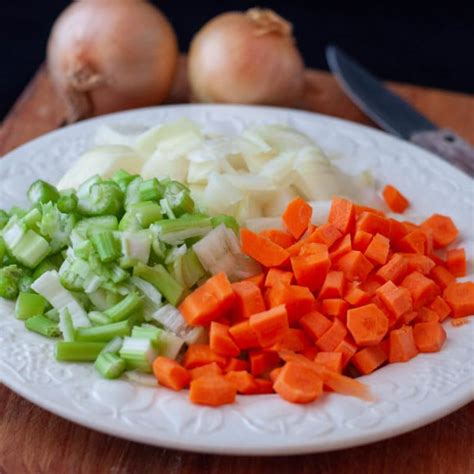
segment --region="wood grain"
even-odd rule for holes
[[[141,445],[98,433],[71,423],[38,408],[0,384],[0,474],[55,473],[114,474],[158,472],[169,474],[265,474],[269,473],[328,474],[469,474],[474,473],[474,403],[428,426],[396,438],[363,447],[308,456],[263,458],[253,457],[232,457],[192,454]],[[53,89],[45,68],[41,68],[26,89],[0,127],[0,156],[27,141],[59,127],[65,122],[64,105]],[[408,100],[419,110],[440,126],[452,128],[474,143],[474,97],[450,92],[402,84],[390,84],[390,87]],[[308,70],[306,74],[306,89],[300,108],[373,125],[347,98],[328,72]],[[183,56],[177,81],[169,99],[170,103],[187,102],[189,95],[185,72],[186,63]]]

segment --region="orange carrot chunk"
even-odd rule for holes
[[[288,362],[281,370],[273,386],[275,391],[284,399],[293,403],[309,403],[315,400],[322,395],[323,389],[323,385],[322,381],[314,371],[309,368],[297,363]]]
[[[246,320],[239,323],[232,325],[229,329],[229,333],[239,348],[243,350],[253,348],[259,347],[259,341],[255,332],[251,326],[248,320]]]
[[[451,249],[447,251],[447,267],[450,273],[456,277],[461,277],[466,276],[467,272],[467,264],[466,259],[465,250],[461,248],[456,249]]]
[[[413,334],[417,349],[421,352],[436,352],[440,351],[446,339],[446,333],[440,322],[422,322],[414,325]]]
[[[402,280],[401,286],[407,289],[410,293],[412,298],[413,306],[415,310],[427,304],[431,303],[440,292],[439,288],[435,283],[435,282],[419,272],[412,272]]]
[[[356,308],[350,309],[347,313],[347,327],[358,346],[367,346],[379,344],[388,331],[388,318],[375,304],[371,303],[370,304]]]
[[[341,232],[332,224],[327,223],[315,229],[312,233],[307,236],[303,236],[300,240],[287,249],[287,250],[291,256],[295,256],[299,255],[302,248],[307,245],[313,243],[318,243],[323,244],[329,247],[335,242],[342,236]]]
[[[445,320],[450,314],[451,313],[451,309],[450,307],[447,303],[441,296],[437,296],[433,301],[429,307],[430,309],[434,311],[438,314],[439,320],[441,322]]]
[[[418,253],[404,253],[403,256],[407,261],[407,268],[408,272],[418,271],[423,274],[428,275],[431,271],[436,265],[434,261],[429,257],[425,255],[422,255]]]
[[[444,248],[455,240],[459,233],[457,228],[450,217],[438,214],[434,214],[429,218],[422,223],[421,227],[424,229],[431,229],[433,233],[433,240],[435,248]]]
[[[443,289],[450,285],[451,283],[455,281],[455,276],[448,271],[444,266],[438,265],[432,269],[429,275],[432,280],[441,288]]]
[[[396,188],[389,184],[384,187],[383,192],[383,197],[388,207],[394,212],[399,213],[403,213],[409,205],[409,202],[403,194]]]
[[[358,370],[362,375],[366,375],[371,373],[380,366],[386,361],[388,357],[387,355],[380,345],[366,347],[359,351],[352,357],[351,362]]]
[[[323,285],[319,294],[319,298],[342,298],[344,291],[344,285],[345,281],[343,272],[339,271],[330,271],[326,276]]]
[[[315,302],[315,297],[307,287],[294,285],[286,285],[278,283],[268,290],[266,296],[267,305],[271,308],[284,304],[288,314],[289,324],[292,325],[293,323],[312,310]]]
[[[408,232],[408,231],[405,225],[401,222],[395,219],[391,218],[389,220],[389,227],[390,229],[389,234],[389,238],[392,243],[396,243],[402,239]]]
[[[359,251],[350,251],[337,260],[334,266],[335,269],[342,271],[347,279],[351,281],[355,280],[364,281],[366,280],[373,267],[372,263]]]
[[[406,274],[408,270],[408,261],[403,255],[396,253],[390,259],[387,263],[378,269],[376,275],[385,281],[392,281],[397,284]]]
[[[279,266],[288,260],[289,256],[288,250],[284,249],[267,238],[256,234],[248,229],[243,228],[240,232],[241,243],[242,251],[266,267]]]
[[[398,250],[403,252],[412,253],[425,254],[427,250],[427,240],[425,232],[418,230],[411,231],[400,240],[398,241],[397,246]]]
[[[354,306],[360,306],[366,304],[370,299],[370,294],[359,287],[357,283],[355,284],[352,282],[347,288],[343,298],[351,305]]]
[[[314,362],[324,366],[329,370],[341,373],[343,368],[342,357],[342,352],[327,352],[321,351],[315,356]]]
[[[258,376],[262,374],[266,373],[279,366],[280,362],[279,356],[277,352],[268,350],[254,350],[249,352],[250,369],[253,376]]]
[[[330,352],[334,351],[335,349],[346,336],[347,335],[347,331],[346,327],[340,320],[336,318],[333,322],[329,329],[325,331],[323,335],[316,340],[316,345],[319,349],[323,351]]]
[[[251,327],[254,331],[261,347],[269,347],[279,342],[284,336],[289,327],[288,322],[288,317],[285,305],[279,305],[269,310],[252,315],[249,321]]]
[[[281,247],[285,249],[289,247],[295,243],[295,239],[290,233],[277,229],[267,229],[260,232],[259,235],[266,238],[270,240]]]
[[[340,344],[335,348],[335,352],[341,353],[342,357],[342,366],[344,369],[358,349],[353,340],[346,339],[342,340]]]
[[[191,344],[188,348],[184,356],[182,361],[183,365],[186,369],[193,369],[193,368],[209,364],[215,362],[222,368],[226,366],[227,361],[225,357],[215,352],[211,349],[209,345],[201,344]]]
[[[257,393],[258,387],[253,376],[249,372],[245,371],[230,371],[224,376],[226,380],[232,383],[235,387],[238,393],[243,394],[253,394]]]
[[[352,231],[354,227],[355,223],[355,210],[354,206],[352,202],[348,200],[343,198],[337,197],[333,198],[330,210],[328,217],[328,223],[332,224],[342,232],[342,234],[346,234]]]
[[[305,332],[301,329],[293,328],[289,328],[284,335],[282,339],[271,347],[272,350],[279,351],[284,350],[288,350],[296,352],[300,352],[304,351],[307,347],[311,346],[311,342]]]
[[[330,267],[331,263],[328,252],[327,246],[323,245],[318,245],[318,249],[313,253],[309,255],[303,255],[291,257],[291,264],[297,282],[299,286],[304,286],[308,288],[312,291],[316,291],[320,289],[323,284]]]
[[[418,314],[414,320],[417,323],[437,322],[441,321],[439,319],[438,313],[426,307],[423,307],[418,310]]]
[[[291,284],[294,276],[292,272],[286,271],[276,268],[271,268],[267,273],[264,286],[266,287],[270,287],[274,286],[277,282],[280,282],[287,285]]]
[[[366,250],[364,254],[368,259],[377,264],[382,265],[386,263],[388,256],[390,248],[390,242],[388,238],[380,234],[376,234],[371,241]]]
[[[362,252],[366,252],[365,251],[369,245],[373,237],[374,236],[370,233],[360,229],[355,232],[353,242],[352,244],[353,250],[357,250]]]
[[[299,324],[303,329],[308,336],[314,341],[321,337],[332,325],[331,321],[323,315],[317,311],[313,311],[306,314],[299,319]]]
[[[259,273],[259,274],[249,277],[242,281],[245,281],[253,283],[262,290],[264,288],[264,284],[266,276],[264,273]]]
[[[297,197],[290,202],[282,215],[282,219],[288,231],[292,234],[295,239],[299,239],[305,232],[310,222],[312,214],[312,208],[308,203],[301,198]]]
[[[191,380],[194,380],[200,377],[212,375],[221,375],[223,372],[222,368],[216,363],[212,361],[212,363],[197,367],[193,369],[189,370],[191,376]]]
[[[390,235],[390,221],[386,218],[381,215],[370,212],[364,212],[358,217],[356,225],[356,230],[362,230],[374,235],[379,233],[387,237],[391,236]]]
[[[413,310],[412,299],[410,293],[406,288],[397,287],[392,281],[387,281],[384,285],[377,289],[376,293],[390,313],[397,319],[405,313]]]
[[[276,367],[269,373],[269,377],[272,383],[274,383],[276,380],[283,367]]]
[[[345,322],[346,318],[346,314],[348,309],[348,303],[344,300],[340,298],[334,298],[330,299],[324,299],[322,302],[321,310],[325,315],[339,318],[341,321]]]
[[[166,357],[158,356],[153,363],[153,372],[159,383],[164,386],[176,391],[180,391],[188,385],[191,379],[189,372],[175,360]]]
[[[330,249],[330,255],[331,261],[336,261],[338,258],[352,250],[352,241],[351,234],[347,234],[333,244]]]
[[[416,356],[418,352],[413,335],[413,330],[411,326],[403,326],[399,329],[395,329],[390,332],[390,344],[389,361],[390,363],[401,362],[405,362]]]
[[[232,288],[235,294],[234,313],[237,320],[248,319],[253,314],[261,312],[265,310],[265,306],[262,294],[259,287],[253,283],[248,281],[241,281],[232,284]]]
[[[190,385],[189,398],[192,403],[212,406],[218,406],[233,403],[235,400],[237,390],[234,384],[227,380],[221,375],[207,375],[192,381]]]
[[[185,298],[179,307],[180,311],[188,324],[193,326],[200,325],[206,325],[223,315],[231,306],[234,300],[234,292],[230,283],[225,273],[221,272],[208,279],[203,285]]]
[[[213,321],[210,326],[209,339],[209,343],[211,350],[218,354],[228,357],[237,357],[240,353],[240,349],[232,339],[229,333],[229,326]]]
[[[466,316],[474,315],[474,282],[452,282],[444,291],[443,297],[452,309],[452,317],[459,318]]]

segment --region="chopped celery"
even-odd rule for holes
[[[152,253],[151,257],[152,257],[154,262],[159,263],[164,263],[165,259],[166,259],[167,249],[166,244],[158,239],[159,238],[155,237],[152,240]]]
[[[59,328],[63,337],[63,341],[69,342],[74,341],[76,337],[76,331],[73,324],[71,316],[66,307],[59,314]]]
[[[181,300],[184,293],[184,289],[167,271],[163,266],[158,264],[153,267],[147,266],[139,262],[134,268],[133,275],[140,277],[154,285],[160,292],[172,305],[176,306]]]
[[[101,230],[118,230],[118,221],[116,216],[108,215],[106,216],[100,216],[87,218],[80,221],[74,228],[74,230],[82,240],[86,240],[92,233]]]
[[[116,304],[120,301],[120,295],[104,289],[100,287],[99,289],[87,295],[89,300],[93,304],[96,309],[100,311],[104,311],[108,308]]]
[[[124,338],[116,336],[118,337],[115,337],[110,341],[106,345],[101,352],[102,353],[108,352],[113,353],[118,353],[120,350],[123,344],[123,339]]]
[[[128,210],[129,206],[135,203],[140,202],[140,196],[139,192],[140,186],[143,181],[141,177],[136,177],[128,184],[125,196],[125,209]]]
[[[239,231],[240,227],[237,221],[233,216],[220,214],[220,215],[213,216],[211,219],[211,224],[213,228],[215,228],[222,224],[223,224],[228,228],[232,230],[233,230],[236,235],[239,235]]]
[[[99,311],[92,311],[88,313],[88,316],[91,322],[96,325],[103,325],[110,324],[110,320],[106,315]]]
[[[11,217],[15,217],[16,219],[20,219],[24,217],[27,213],[28,212],[24,209],[17,206],[12,206],[10,209],[9,213]]]
[[[36,267],[48,254],[50,250],[50,247],[46,239],[30,229],[29,228],[19,242],[12,248],[12,253],[15,258],[24,265],[30,268]]]
[[[13,252],[14,247],[21,241],[25,234],[27,230],[26,225],[15,217],[11,217],[9,221],[5,227],[2,232],[2,236],[6,246],[9,251]]]
[[[145,201],[132,204],[127,208],[127,212],[134,214],[139,223],[143,228],[147,228],[151,224],[162,219],[162,214],[160,206],[158,203],[151,201]]]
[[[95,361],[95,360],[106,345],[106,343],[98,342],[69,342],[61,341],[56,343],[56,360],[61,361],[80,362]]]
[[[138,222],[137,214],[132,212],[127,211],[123,216],[119,224],[119,230],[122,231],[137,231],[141,229],[142,229],[142,227],[139,221]]]
[[[22,220],[29,229],[35,230],[37,227],[38,222],[42,219],[42,214],[38,208],[32,208],[22,219]]]
[[[150,339],[141,338],[125,337],[123,341],[123,344],[119,352],[120,357],[125,360],[128,369],[135,369],[144,372],[151,372],[151,365],[157,354],[153,347]]]
[[[131,181],[137,177],[136,175],[132,175],[126,171],[122,169],[116,171],[111,178],[112,180],[118,184],[124,193],[125,193],[128,186]]]
[[[36,315],[25,320],[25,327],[31,331],[32,331],[47,337],[57,337],[61,334],[58,325],[58,324],[43,315]]]
[[[165,188],[156,178],[152,178],[144,181],[140,184],[139,189],[139,195],[140,201],[158,201],[163,198]]]
[[[86,342],[107,342],[118,336],[119,337],[128,336],[130,333],[130,326],[129,321],[125,320],[123,321],[85,328],[79,328],[76,333],[76,340]]]
[[[206,275],[206,273],[197,256],[192,248],[189,248],[184,255],[181,260],[182,270],[182,274],[185,285],[189,288],[193,287],[200,279]]]
[[[161,355],[172,359],[176,359],[184,344],[184,340],[172,333],[167,331],[164,331],[161,336],[160,356]]]
[[[138,310],[142,303],[142,298],[136,293],[130,293],[123,299],[115,305],[105,310],[104,313],[112,322],[116,322],[124,320],[134,312]]]
[[[200,327],[192,327],[188,325],[181,314],[178,309],[169,304],[164,306],[157,311],[153,313],[152,318],[158,323],[163,326],[172,333],[175,334],[188,343],[205,342],[205,338],[206,330]]]
[[[172,268],[172,264],[177,260],[182,258],[186,252],[186,247],[184,244],[178,247],[172,247],[168,252],[164,263],[171,268]]]
[[[184,185],[176,181],[170,181],[166,184],[164,196],[170,206],[172,211],[176,216],[180,216],[187,213],[192,213],[194,209],[194,202],[191,197],[189,189]]]
[[[32,205],[39,203],[56,202],[59,197],[59,193],[55,187],[50,184],[46,182],[41,180],[37,180],[30,186],[27,192],[28,198]]]
[[[152,228],[160,240],[168,244],[173,245],[179,244],[192,237],[201,237],[207,234],[211,229],[211,219],[207,217],[187,215],[171,220],[162,220],[154,224]]]
[[[46,306],[46,300],[40,295],[32,293],[20,292],[17,299],[15,307],[15,314],[16,318],[21,320],[25,320],[33,316],[39,315],[43,314]]]
[[[1,230],[6,226],[9,219],[9,217],[6,211],[0,209],[0,230]]]
[[[65,213],[69,213],[67,214],[74,212],[76,209],[78,204],[78,200],[77,196],[73,193],[69,194],[64,194],[60,196],[57,202],[57,207],[60,212]]]
[[[111,352],[101,352],[98,356],[95,362],[95,367],[98,372],[106,379],[115,379],[119,377],[126,369],[126,362],[122,359],[116,354]]]
[[[32,275],[33,280],[35,280],[41,276],[44,273],[51,270],[56,270],[56,268],[52,261],[48,258],[48,259],[43,260],[35,269]]]
[[[2,237],[0,235],[0,266],[2,263],[4,258],[7,254],[7,248],[5,243]]]
[[[157,290],[155,286],[149,282],[139,277],[133,276],[130,280],[133,285],[141,292],[145,299],[145,301],[154,306],[156,309],[160,307],[162,302],[162,297],[161,293]]]
[[[175,219],[176,217],[167,198],[162,198],[159,203],[161,208],[163,212],[168,218],[169,219]]]
[[[0,296],[6,299],[13,300],[17,297],[19,289],[18,288],[18,281],[7,273],[0,271]]]
[[[51,253],[55,253],[65,247],[70,243],[70,236],[76,222],[76,217],[72,214],[64,214],[60,212],[55,204],[51,203],[41,204],[42,210],[42,218],[38,225],[40,234],[49,241],[51,248]]]
[[[116,215],[123,209],[124,195],[121,189],[114,181],[109,180],[107,181],[100,181],[92,184],[86,194],[78,193],[79,200],[78,202],[77,209],[82,215],[93,216]]]
[[[98,254],[101,261],[104,262],[110,262],[120,257],[121,253],[119,244],[111,230],[104,230],[95,232],[91,236],[91,241]]]
[[[49,319],[55,322],[59,323],[60,319],[59,311],[54,308],[51,308],[51,309],[45,312],[44,315]]]
[[[77,244],[74,248],[74,255],[80,258],[87,260],[90,256],[91,254],[94,250],[94,248],[91,241],[89,240],[84,240]]]
[[[132,330],[132,335],[131,333],[132,338],[142,338],[149,339],[152,343],[153,347],[158,350],[160,349],[160,344],[162,333],[165,332],[161,329],[151,325],[143,325],[141,326],[135,326]]]
[[[23,274],[20,278],[18,282],[18,288],[20,292],[30,292],[32,283],[34,282],[34,278],[27,274]]]
[[[122,255],[132,261],[140,261],[146,264],[149,260],[151,248],[151,234],[147,231],[143,231],[141,232],[122,232],[121,237]]]

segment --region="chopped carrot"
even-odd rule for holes
[[[375,304],[371,303],[370,304],[356,308],[350,309],[347,313],[347,327],[358,346],[367,346],[379,344],[388,331],[388,318]]]
[[[356,230],[363,230],[369,233],[374,235],[379,233],[387,237],[391,236],[390,235],[390,221],[386,218],[378,214],[371,212],[364,212],[358,217],[356,225]]]
[[[249,364],[247,360],[235,358],[230,358],[227,364],[224,368],[224,372],[237,371],[245,370],[249,370]]]
[[[377,346],[371,346],[374,347],[380,347],[385,354],[387,359],[388,359],[390,350],[390,339],[391,338],[387,337]]]
[[[274,286],[278,282],[280,282],[287,285],[291,284],[294,276],[292,272],[286,271],[276,268],[271,268],[268,272],[266,276],[265,283],[265,287],[270,287]]]
[[[402,255],[397,253],[392,256],[388,262],[377,270],[376,275],[385,281],[392,281],[397,284],[406,274],[408,270],[408,260]]]
[[[383,197],[388,207],[394,212],[399,213],[403,213],[409,205],[409,201],[406,198],[398,189],[391,185],[386,185],[383,190]]]
[[[380,345],[366,347],[359,351],[352,357],[351,362],[358,370],[361,374],[366,375],[371,373],[380,366],[386,361],[388,357],[386,353]]]
[[[450,285],[451,283],[455,281],[455,276],[449,272],[446,268],[440,265],[436,265],[430,273],[430,277],[439,287],[443,289]]]
[[[299,324],[310,338],[315,341],[319,338],[331,327],[332,323],[329,319],[317,311],[313,311],[306,314],[299,319]]]
[[[384,282],[378,277],[376,273],[371,273],[365,281],[360,284],[360,288],[364,291],[368,293],[369,295],[373,296],[379,287],[380,288],[383,284]]]
[[[361,214],[365,212],[372,213],[378,215],[382,217],[386,217],[384,212],[374,208],[357,204],[354,204],[356,217],[358,218]]]
[[[256,234],[248,229],[243,228],[240,232],[241,243],[242,251],[266,267],[280,266],[288,260],[289,256],[288,250],[284,249],[267,238]]]
[[[265,229],[258,234],[270,240],[281,247],[285,249],[289,247],[295,243],[294,237],[288,232],[277,229]]]
[[[340,231],[336,227],[331,224],[326,223],[319,227],[314,230],[311,234],[306,237],[301,238],[300,240],[287,249],[287,250],[291,256],[295,256],[299,255],[302,248],[304,246],[311,243],[318,243],[330,246],[339,239],[342,235]]]
[[[333,352],[326,352],[322,351],[318,353],[313,361],[323,366],[332,371],[341,373],[343,368],[342,357],[342,353],[337,351]]]
[[[335,269],[343,271],[346,278],[351,281],[355,280],[364,281],[367,277],[370,272],[373,268],[373,266],[370,262],[361,252],[357,251],[351,251],[341,257],[334,265]]]
[[[236,390],[235,386],[222,375],[212,375],[201,377],[191,382],[190,387],[189,396],[191,403],[213,406],[218,406],[235,402]]]
[[[388,238],[378,233],[373,238],[367,248],[364,254],[368,259],[377,264],[382,265],[386,263],[388,256],[390,248],[390,242]]]
[[[221,375],[223,372],[222,368],[216,363],[212,361],[212,363],[197,367],[193,369],[189,370],[191,381],[203,376],[214,375]]]
[[[278,376],[282,369],[282,367],[276,367],[269,373],[269,377],[272,382],[274,383],[276,380]]]
[[[237,357],[240,353],[240,349],[232,339],[229,333],[229,326],[213,321],[210,326],[209,337],[209,343],[211,350],[218,354],[228,357]]]
[[[446,339],[446,333],[440,322],[422,322],[414,325],[413,334],[417,349],[421,352],[436,352],[440,351]]]
[[[452,310],[452,317],[456,318],[473,315],[474,313],[474,282],[452,282],[444,291],[443,296],[446,301]]]
[[[432,229],[430,228],[426,228],[426,227],[421,229],[425,234],[426,237],[425,250],[426,255],[430,255],[433,254],[434,250],[434,233]]]
[[[428,275],[431,271],[436,265],[434,261],[428,256],[417,253],[404,253],[403,256],[407,261],[407,268],[408,272],[418,271],[423,274]]]
[[[305,243],[301,248],[299,252],[298,256],[318,255],[322,253],[324,254],[328,253],[328,247],[326,244],[311,242],[307,243]]]
[[[227,359],[223,356],[215,352],[211,349],[209,345],[201,344],[191,344],[184,355],[182,363],[185,368],[189,370],[197,367],[209,364],[215,361],[222,369],[227,363]]]
[[[351,234],[347,234],[333,244],[330,249],[330,255],[331,261],[336,261],[338,258],[352,250],[352,243]]]
[[[321,379],[313,370],[298,363],[289,362],[284,365],[273,386],[275,391],[284,399],[293,403],[309,403],[315,400],[322,395],[323,389],[323,384]]]
[[[399,321],[401,324],[402,325],[408,325],[418,317],[418,311],[407,311],[409,312],[403,314],[400,318]]]
[[[411,232],[416,231],[420,229],[420,227],[414,223],[409,221],[403,221],[402,223],[404,226],[407,234]]]
[[[266,297],[268,306],[271,308],[284,304],[286,308],[290,325],[312,310],[315,302],[315,297],[307,287],[294,285],[285,285],[278,283],[267,291]]]
[[[469,320],[465,317],[461,317],[461,318],[452,319],[451,321],[451,325],[455,327],[458,327],[463,325],[468,324]]]
[[[249,277],[242,281],[247,281],[253,283],[262,290],[264,288],[264,284],[266,276],[264,273],[259,273],[259,274]]]
[[[397,319],[405,313],[413,310],[412,298],[409,291],[405,288],[398,287],[391,281],[387,281],[384,285],[377,289],[376,293],[390,313]]]
[[[418,311],[418,313],[414,321],[417,323],[439,322],[440,320],[437,312],[434,311],[429,308],[425,307],[421,307]]]
[[[180,391],[188,385],[191,379],[189,372],[175,360],[166,357],[158,356],[153,363],[153,372],[159,383],[164,386],[176,391]]]
[[[426,234],[421,230],[414,230],[405,235],[402,239],[398,241],[397,246],[398,250],[404,252],[411,253],[426,254],[426,241],[427,243]]]
[[[249,318],[253,314],[261,312],[265,310],[265,305],[260,288],[253,283],[248,281],[241,281],[232,284],[232,288],[235,294],[235,301],[233,311],[234,309],[235,319],[238,321]]]
[[[291,257],[291,265],[298,285],[307,287],[312,291],[316,291],[320,289],[325,279],[331,263],[326,246],[321,246],[320,251],[309,255],[304,255],[293,257]]]
[[[435,262],[436,266],[440,266],[445,267],[447,266],[447,262],[442,258],[438,255],[433,252],[432,253],[428,255],[431,259]]]
[[[390,332],[390,344],[389,361],[390,363],[401,362],[405,362],[416,356],[418,352],[413,335],[413,330],[411,326],[403,326],[399,329],[395,329]]]
[[[316,346],[322,351],[331,352],[335,350],[335,349],[346,336],[347,332],[346,326],[336,317],[328,330],[324,332],[322,336],[318,338],[316,342]]]
[[[314,359],[319,351],[318,352],[318,348],[315,346],[310,346],[301,351],[301,355],[302,355],[310,360],[314,360]]]
[[[335,348],[335,352],[338,352],[342,354],[342,363],[343,369],[347,365],[357,350],[357,347],[353,340],[349,340],[346,338]]]
[[[232,305],[235,296],[231,285],[225,273],[221,272],[208,279],[205,283],[185,298],[178,308],[188,324],[193,326],[200,325],[206,325],[223,315]]]
[[[422,223],[421,227],[424,229],[428,228],[432,230],[433,234],[434,248],[443,248],[447,246],[455,240],[459,233],[457,228],[450,217],[438,214],[434,214],[429,218]]]
[[[355,285],[353,281],[347,288],[343,298],[351,305],[354,306],[360,306],[366,304],[370,298],[370,294],[359,287],[357,283]]]
[[[271,347],[271,349],[276,351],[285,350],[290,350],[296,352],[300,352],[304,351],[307,347],[311,346],[311,342],[305,332],[301,329],[293,328],[289,328],[284,335],[282,339]]]
[[[305,201],[299,197],[296,197],[290,202],[282,215],[282,219],[288,231],[292,234],[295,239],[299,239],[305,232],[311,220],[312,212],[312,207]]]
[[[249,352],[249,358],[251,371],[252,375],[257,376],[270,371],[276,367],[280,364],[280,359],[278,353],[273,351],[265,350],[253,350]]]
[[[407,288],[411,295],[413,303],[413,307],[415,310],[427,304],[431,303],[438,294],[441,291],[435,282],[419,272],[413,272],[404,278],[401,284],[402,287]]]
[[[257,390],[256,395],[265,394],[274,394],[273,383],[271,380],[269,380],[261,378],[255,378],[255,382],[257,386]]]
[[[461,277],[466,276],[467,270],[467,264],[466,259],[465,250],[461,248],[456,249],[451,249],[447,251],[447,266],[450,273],[457,277]]]
[[[332,298],[330,299],[325,299],[322,301],[322,305],[321,309],[324,315],[333,316],[338,318],[345,323],[346,318],[346,314],[348,309],[348,303],[344,300],[340,298]]]
[[[239,348],[243,350],[253,348],[259,347],[259,343],[257,335],[251,326],[248,319],[237,324],[235,324],[229,328],[229,333]]]
[[[357,251],[365,252],[365,251],[369,245],[373,237],[374,236],[370,233],[360,229],[355,232],[353,241],[352,246],[354,250],[359,250]]]
[[[389,220],[389,238],[392,243],[396,243],[402,239],[408,232],[405,225],[401,222],[395,219],[391,218]]]
[[[224,375],[226,380],[232,383],[235,387],[238,393],[243,394],[254,394],[257,392],[258,388],[254,378],[249,372],[245,371],[230,371]]]
[[[445,320],[450,314],[451,313],[451,309],[450,307],[447,303],[441,296],[437,296],[433,301],[429,307],[430,309],[434,311],[438,314],[439,320],[441,322]]]
[[[285,305],[279,305],[268,310],[252,315],[249,320],[250,325],[256,334],[261,347],[269,347],[279,342],[284,336],[289,327],[288,322],[288,317]]]
[[[330,210],[328,217],[328,223],[332,224],[342,232],[342,234],[346,234],[352,231],[354,227],[355,223],[355,210],[354,206],[352,202],[348,200],[343,198],[337,197],[333,198]]]
[[[323,285],[319,294],[319,298],[342,298],[344,291],[344,285],[345,281],[343,272],[339,271],[330,271],[326,276]]]

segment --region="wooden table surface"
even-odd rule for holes
[[[445,418],[408,434],[367,446],[335,452],[293,457],[235,457],[194,454],[163,449],[126,441],[89,430],[69,422],[35,406],[0,384],[0,474],[27,473],[83,473],[87,474],[110,473],[118,474],[159,472],[165,474],[222,474],[308,473],[328,474],[332,473],[397,474],[474,474],[474,402]],[[42,67],[0,126],[0,156],[31,139],[62,126],[65,122],[64,105],[54,92],[46,70]],[[474,96],[401,84],[389,85],[438,125],[453,129],[474,143]],[[344,95],[330,74],[320,71],[308,70],[307,75],[307,87],[301,108],[344,118],[366,124],[373,125]],[[183,67],[169,103],[186,102],[188,96]]]

